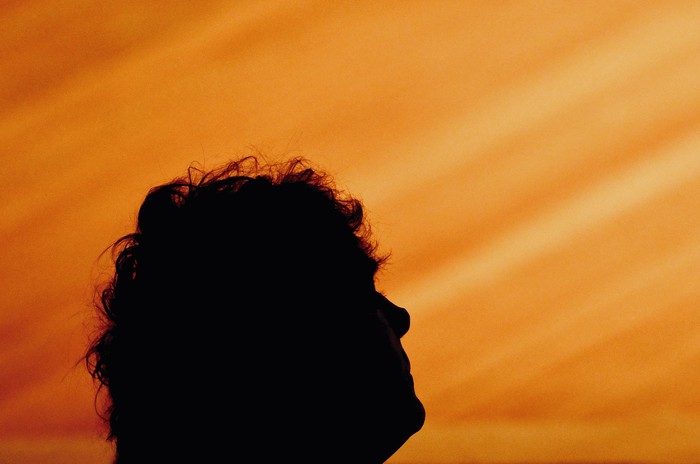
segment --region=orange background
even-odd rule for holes
[[[192,161],[211,167],[240,154],[261,152],[273,159],[303,154],[335,175],[339,185],[363,198],[382,248],[394,254],[379,286],[413,314],[413,326],[405,339],[419,393],[429,413],[425,427],[391,459],[391,463],[544,462],[579,461],[699,462],[700,454],[700,1],[285,1],[112,2],[28,0],[0,5],[0,138],[2,183],[0,209],[0,463],[107,463],[109,455],[93,406],[93,387],[79,361],[91,323],[92,285],[106,268],[98,256],[112,240],[131,230],[137,207],[149,187],[181,174]]]

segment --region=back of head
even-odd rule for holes
[[[254,158],[246,158],[209,172],[191,168],[186,176],[152,189],[141,206],[136,231],[115,243],[115,275],[103,290],[100,305],[106,323],[86,355],[92,373],[108,392],[110,434],[116,444],[118,462],[168,462],[169,457],[254,453],[262,461],[275,461],[274,455],[305,457],[307,462],[324,460],[329,453],[343,449],[348,461],[361,462],[361,457],[353,455],[354,445],[363,441],[370,428],[358,429],[356,422],[369,420],[374,408],[391,408],[391,401],[376,405],[378,366],[373,365],[371,309],[375,274],[382,262],[370,237],[361,203],[336,189],[329,177],[300,160],[263,166]]]

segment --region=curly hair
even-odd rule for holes
[[[185,176],[151,189],[140,207],[135,231],[118,239],[111,247],[115,270],[109,281],[100,285],[96,304],[101,323],[84,356],[90,375],[109,395],[101,415],[109,425],[108,439],[116,443],[116,462],[129,462],[146,440],[175,439],[186,428],[191,435],[198,427],[171,424],[165,417],[177,417],[190,424],[205,422],[204,411],[222,410],[219,402],[231,394],[220,374],[223,369],[236,376],[235,387],[253,395],[274,387],[271,370],[300,379],[298,372],[314,373],[320,347],[329,346],[331,338],[314,328],[322,319],[337,337],[352,320],[357,301],[372,297],[375,274],[388,257],[379,255],[360,201],[338,189],[330,177],[300,157],[279,163],[262,163],[255,157],[246,157],[209,171],[190,165]],[[328,369],[303,388],[310,388],[318,395],[334,375]],[[259,404],[246,420],[264,411],[282,407],[282,400],[270,399],[265,407]],[[274,369],[259,360],[269,350],[279,350]],[[245,416],[247,406],[239,404],[234,414]],[[286,388],[286,394],[302,395],[302,389]],[[194,398],[191,406],[182,398]]]

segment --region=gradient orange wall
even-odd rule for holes
[[[225,2],[94,2],[33,0],[0,5],[0,151],[2,158],[0,232],[0,463],[106,463],[110,455],[93,404],[94,389],[79,361],[92,323],[92,286],[106,270],[102,250],[132,227],[137,205],[150,186],[179,175],[193,161],[210,167],[236,155],[259,151],[272,158],[303,154],[336,175],[340,185],[363,198],[382,247],[393,254],[379,286],[413,314],[413,325],[404,345],[411,356],[416,387],[428,410],[427,425],[390,460],[397,464],[595,461],[700,462],[700,174],[700,2],[656,1]]]

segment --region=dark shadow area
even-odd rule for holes
[[[165,462],[226,462],[244,456],[244,462],[323,462],[382,463],[422,427],[426,412],[414,392],[409,362],[399,340],[409,330],[409,314],[375,290],[375,275],[387,258],[379,255],[360,201],[335,188],[332,178],[301,158],[269,165],[251,156],[209,171],[191,167],[183,177],[151,189],[140,207],[136,231],[118,240],[111,249],[115,262],[113,279],[101,284],[98,306],[103,322],[85,354],[88,368],[108,401],[103,414],[116,447],[116,463]]]

